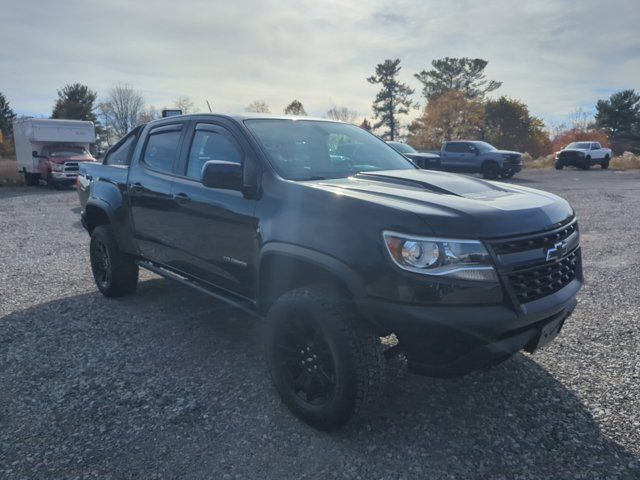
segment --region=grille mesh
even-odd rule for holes
[[[525,239],[506,241],[492,244],[495,253],[500,254],[506,254],[513,253],[541,248],[547,248],[554,245],[554,244],[567,238],[577,230],[577,223],[574,222],[561,229],[536,236],[529,237]]]
[[[565,257],[551,264],[546,264],[536,267],[521,269],[507,274],[507,279],[518,299],[521,303],[525,303],[533,301],[553,293],[561,289],[570,283],[576,276],[579,267],[580,259],[580,250],[576,249]]]

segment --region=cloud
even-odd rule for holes
[[[3,23],[0,40],[5,47],[0,58],[0,87],[17,111],[49,115],[58,87],[79,80],[104,95],[115,82],[127,82],[142,91],[148,103],[158,106],[169,105],[180,95],[191,96],[202,109],[209,99],[218,111],[238,111],[254,99],[265,99],[274,111],[280,111],[294,98],[301,100],[309,113],[321,115],[334,104],[346,105],[367,116],[377,88],[365,82],[377,63],[387,58],[402,58],[402,79],[420,91],[412,73],[427,68],[432,59],[447,56],[470,56],[488,59],[487,77],[505,82],[499,92],[525,101],[536,115],[557,119],[580,107],[591,110],[597,99],[620,88],[634,88],[640,75],[640,50],[637,30],[640,14],[636,1],[611,0],[604,5],[595,1],[542,0],[534,2],[443,0],[386,2],[240,0],[234,2],[145,0],[97,2],[80,0],[60,2],[43,1],[17,2],[2,0]]]

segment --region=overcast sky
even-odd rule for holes
[[[366,82],[377,62],[398,57],[402,62],[401,79],[420,91],[413,73],[428,67],[432,59],[447,56],[488,59],[487,77],[505,82],[497,92],[525,101],[535,114],[552,121],[564,119],[579,106],[591,112],[597,99],[623,88],[640,88],[640,4],[638,0],[576,1],[547,0],[533,1],[482,0],[405,1],[241,0],[228,1],[202,0],[98,0],[0,0],[0,91],[7,96],[14,110],[22,114],[50,115],[57,89],[67,83],[83,82],[102,95],[116,82],[128,83],[142,92],[148,105],[169,106],[180,95],[190,96],[201,110],[208,98],[217,112],[242,111],[252,100],[263,99],[278,113],[294,98],[300,99],[309,114],[322,115],[333,105],[345,105],[368,117],[377,87]]]

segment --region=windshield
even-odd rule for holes
[[[415,149],[414,149],[409,145],[405,143],[399,142],[387,142],[389,145],[397,151],[401,153],[417,153]]]
[[[572,143],[571,143],[565,148],[582,149],[589,149],[590,147],[590,142],[574,142]]]
[[[359,172],[368,171],[402,169],[416,169],[412,163],[381,140],[357,126],[335,122],[304,120],[270,119],[245,120],[245,124],[257,138],[268,159],[282,177],[292,180],[308,180],[346,177]]]
[[[495,147],[488,143],[480,141],[473,142],[473,144],[478,148],[480,152],[485,152],[498,150]]]
[[[89,155],[87,151],[84,147],[66,146],[56,147],[47,147],[49,157],[65,157],[80,156],[84,156]]]

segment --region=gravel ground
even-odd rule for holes
[[[393,368],[387,397],[369,421],[332,434],[316,432],[291,416],[272,391],[260,351],[260,323],[187,289],[143,273],[138,294],[121,300],[104,299],[93,286],[88,263],[88,237],[78,222],[78,201],[74,192],[57,192],[43,188],[0,188],[0,479],[78,478],[141,479],[427,478],[431,479],[640,478],[640,356],[638,315],[640,311],[640,172],[594,171],[524,171],[513,182],[558,193],[572,202],[581,220],[586,283],[573,316],[552,346],[532,356],[520,354],[496,368],[457,379],[441,380],[410,375],[398,364]]]

